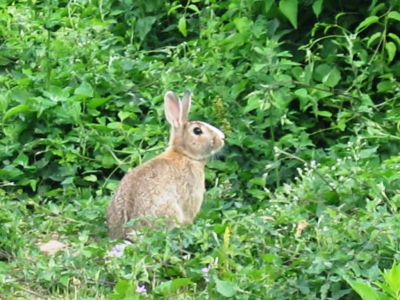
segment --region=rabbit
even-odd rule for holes
[[[191,105],[191,91],[186,91],[181,101],[172,91],[167,91],[164,97],[165,116],[171,127],[169,145],[164,152],[132,170],[123,177],[114,195],[107,208],[107,220],[110,239],[124,239],[132,231],[143,227],[154,228],[154,223],[145,217],[156,218],[165,217],[167,228],[172,228],[184,224],[191,224],[201,208],[205,191],[205,176],[204,171],[207,158],[218,152],[224,146],[225,136],[219,129],[207,123],[199,121],[189,121],[188,116]],[[138,219],[130,228],[123,226],[133,218]]]

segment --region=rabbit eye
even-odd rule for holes
[[[193,129],[193,133],[196,135],[199,135],[203,133],[204,132],[200,129],[202,128],[196,127]]]

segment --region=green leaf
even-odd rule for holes
[[[326,98],[331,96],[334,94],[331,92],[326,90],[326,86],[322,84],[317,84],[314,86],[320,90],[317,90],[312,93],[317,96],[319,99],[320,100],[324,98]]]
[[[315,69],[312,75],[314,79],[319,81],[322,82],[324,78],[330,71],[332,67],[330,65],[323,63],[324,64],[319,64]]]
[[[310,84],[311,81],[313,76],[313,72],[314,66],[310,65],[307,65],[304,69],[304,83],[309,84]]]
[[[382,291],[388,295],[397,294],[399,294],[396,291],[391,288],[388,284],[380,282],[375,282],[375,286],[376,284]],[[382,292],[377,292],[380,297],[380,300],[394,300],[394,298],[388,298],[390,297],[385,298],[386,296],[381,294],[380,293]]]
[[[251,26],[251,22],[252,23],[247,17],[237,17],[239,18],[235,18],[233,21],[239,33],[244,33],[248,31]]]
[[[294,94],[297,96],[302,98],[303,97],[307,97],[308,95],[308,93],[306,89],[305,88],[301,88],[296,90],[295,89]]]
[[[61,276],[60,281],[60,282],[63,286],[68,287],[69,283],[69,279],[70,279],[68,275],[63,275],[65,276]]]
[[[333,66],[326,76],[323,77],[322,82],[326,85],[330,87],[332,87],[336,86],[339,82],[341,78],[341,74],[339,70],[336,66]]]
[[[259,97],[255,95],[250,95],[252,96],[248,97],[247,104],[245,108],[244,109],[244,113],[246,113],[260,108],[264,110],[269,109],[270,107],[270,103],[263,103],[263,102]]]
[[[29,164],[29,157],[23,153],[21,152],[15,160],[14,163],[25,167],[26,166]]]
[[[11,62],[12,61],[8,58],[4,56],[0,56],[0,66],[6,66],[10,64]]]
[[[236,286],[234,283],[226,281],[220,280],[216,277],[215,276],[216,289],[218,293],[226,297],[231,297],[235,295],[236,293]]]
[[[324,78],[323,82],[328,86],[331,87],[335,87],[339,82],[342,77],[341,75],[338,67],[334,66],[330,72],[329,72],[328,76]]]
[[[126,292],[130,286],[130,284],[125,280],[121,280],[115,285],[114,289],[117,293],[121,295],[125,295],[126,293]]]
[[[318,16],[319,18],[320,13],[322,12],[323,0],[318,0],[314,1],[314,2],[312,6],[313,11],[317,18]]]
[[[344,131],[346,128],[346,121],[344,120],[339,120],[337,124],[336,125],[339,130]]]
[[[261,64],[256,63],[253,65],[253,69],[255,72],[259,72],[261,70],[270,66],[270,64],[263,64],[265,63]]]
[[[0,94],[0,113],[4,113],[5,112],[7,108],[9,103],[8,104],[8,100],[4,95]]]
[[[277,257],[278,256],[272,253],[267,253],[262,255],[262,259],[268,264],[272,264]]]
[[[320,81],[326,85],[330,87],[332,87],[336,86],[339,82],[341,78],[341,74],[339,70],[336,66],[332,66],[328,64],[321,64],[316,67],[314,74],[313,74],[315,79]]]
[[[376,152],[378,148],[379,147],[373,147],[375,148],[364,149],[360,150],[359,155],[360,158],[372,158]]]
[[[348,282],[353,289],[359,294],[362,299],[363,300],[380,300],[380,298],[376,291],[373,288],[366,284],[361,282],[353,281],[348,281]]]
[[[375,6],[373,5],[375,4],[371,4],[371,6],[374,6],[370,13],[370,15],[377,15],[380,11],[385,10],[386,12],[386,3],[381,3]],[[376,5],[377,0],[374,0]]]
[[[301,77],[305,74],[303,68],[299,67],[295,67],[291,69],[292,73],[296,80],[300,81],[304,78]]]
[[[303,111],[309,103],[310,98],[306,89],[305,88],[301,88],[296,90],[295,89],[294,93],[298,98],[300,102],[300,109]]]
[[[69,91],[66,89],[62,89],[61,87],[55,86],[51,86],[48,90],[44,90],[43,92],[43,96],[47,97],[47,98],[56,103],[62,101],[67,101],[69,98]]]
[[[156,289],[157,292],[163,294],[163,295],[167,295],[176,293],[179,289],[179,288],[190,285],[191,283],[191,279],[189,278],[175,278],[177,279],[167,281],[160,284]]]
[[[279,3],[279,8],[283,14],[290,22],[295,29],[297,29],[298,6],[298,1],[296,0],[281,0]]]
[[[177,10],[179,8],[184,7],[180,4],[176,5],[175,5],[170,8],[167,14],[169,15],[173,12]]]
[[[39,104],[39,107],[37,117],[40,118],[40,117],[43,113],[43,112],[52,107],[57,106],[57,102],[50,100],[46,98],[41,97],[37,97],[36,100]]]
[[[115,165],[115,160],[113,156],[110,153],[106,152],[108,153],[104,153],[101,157],[101,162],[103,167],[106,168],[110,168]]]
[[[28,92],[24,89],[22,87],[18,87],[18,88],[12,90],[9,94],[9,98],[16,101],[20,103],[26,103],[28,100],[32,95],[32,94]]]
[[[390,19],[396,20],[400,22],[400,13],[396,11],[391,11],[388,15],[387,17]]]
[[[178,24],[178,28],[182,35],[186,37],[187,35],[186,19],[185,16],[182,16],[179,20]]]
[[[69,106],[68,111],[68,115],[72,118],[74,122],[79,122],[81,118],[82,112],[82,110],[81,103],[76,101]]]
[[[13,165],[10,165],[6,166],[1,169],[0,170],[0,174],[1,178],[4,178],[6,176],[10,179],[12,180],[17,178],[24,174],[24,172],[23,172],[14,166]]]
[[[388,35],[393,41],[397,43],[398,46],[400,46],[400,39],[398,35],[397,37],[397,35],[393,33],[389,33]]]
[[[3,118],[3,122],[4,122],[15,115],[20,113],[29,112],[30,110],[30,106],[26,105],[19,105],[10,109],[4,114]]]
[[[332,113],[328,111],[317,111],[316,114],[320,116],[327,117],[331,117],[332,115]]]
[[[372,34],[368,40],[367,45],[368,49],[374,41],[382,36],[382,32],[375,32],[377,33]]]
[[[264,0],[264,8],[266,13],[270,12],[270,10],[272,6],[275,2],[275,0]]]
[[[120,117],[121,122],[125,120],[127,118],[131,116],[134,116],[133,113],[125,111],[120,111],[118,114],[119,119]]]
[[[32,191],[36,191],[38,180],[35,180],[31,179],[30,181],[29,179],[29,184],[32,190]]]
[[[121,61],[121,66],[122,70],[126,71],[130,71],[134,68],[135,64],[135,61],[131,59],[126,58]]]
[[[139,37],[142,42],[151,30],[153,26],[153,25],[157,19],[155,16],[145,16],[147,17],[139,18],[137,21],[135,27],[135,31]]]
[[[254,185],[257,185],[263,187],[265,186],[266,178],[267,177],[255,177],[251,179],[250,178],[249,182]]]
[[[385,270],[382,274],[387,286],[388,286],[393,293],[394,294],[398,295],[400,292],[400,264],[396,265],[397,264],[393,264],[392,268],[388,270]],[[376,148],[373,149],[376,150]]]
[[[379,17],[375,16],[369,16],[363,21],[359,24],[355,31],[358,32],[368,27],[373,24],[378,22],[379,21]]]
[[[173,280],[172,281],[170,288],[170,292],[172,293],[176,293],[177,292],[179,288],[187,286],[191,284],[192,283],[190,278],[177,278]]]
[[[90,182],[97,182],[97,177],[95,175],[91,174],[92,175],[85,176],[83,179]]]
[[[92,86],[88,83],[87,82],[83,82],[79,87],[75,89],[74,94],[80,96],[89,97],[93,97],[93,91],[94,93]]]
[[[89,101],[87,105],[90,108],[94,109],[100,106],[109,101],[109,100],[113,98],[110,95],[109,97],[103,98],[94,98]]]
[[[387,52],[387,63],[390,64],[393,60],[396,54],[397,48],[394,42],[393,42],[390,41],[385,44],[385,48]]]
[[[375,106],[375,105],[370,96],[370,95],[364,93],[360,95],[361,101],[362,99],[362,104],[366,106]]]
[[[383,81],[377,84],[377,88],[378,92],[384,92],[382,93],[389,92],[393,91],[394,85],[394,83],[390,81]]]
[[[192,4],[191,4],[187,7],[190,9],[198,13],[200,13],[200,11],[196,5]]]

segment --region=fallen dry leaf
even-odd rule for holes
[[[297,224],[295,236],[298,237],[300,236],[303,230],[309,226],[309,223],[306,221],[304,220],[302,220]]]
[[[67,247],[67,245],[55,240],[52,240],[48,242],[40,245],[39,244],[39,249],[47,254],[54,254],[63,249]]]
[[[274,221],[276,220],[272,217],[268,216],[261,216],[261,218],[265,221]]]

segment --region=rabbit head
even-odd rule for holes
[[[191,105],[191,95],[190,91],[186,91],[181,101],[173,92],[169,91],[164,96],[165,115],[171,126],[171,131],[170,135],[169,148],[193,160],[204,161],[217,152],[224,146],[224,142],[225,136],[219,129],[207,123],[199,121],[189,121],[188,116]]]

